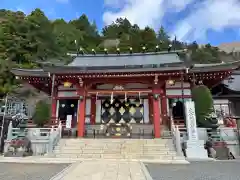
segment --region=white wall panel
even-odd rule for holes
[[[149,103],[148,99],[144,99],[144,123],[149,123]]]
[[[91,99],[86,99],[86,103],[85,107],[86,105],[85,110],[85,116],[87,116],[91,114]],[[85,117],[85,123],[89,124],[90,122],[90,117]]]
[[[181,97],[182,93],[182,90],[180,89],[167,89],[166,91],[166,95],[180,95]],[[184,95],[191,95],[191,90],[189,89],[184,89]]]
[[[182,83],[180,82],[175,82],[174,86],[173,84],[172,86],[167,83],[166,84],[166,88],[170,88],[168,89],[173,88],[181,88],[182,87]],[[188,88],[189,87],[190,89],[190,83],[186,82],[184,82],[183,85],[184,88]]]
[[[96,123],[101,123],[101,100],[96,100]]]

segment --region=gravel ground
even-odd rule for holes
[[[7,163],[0,163],[0,180],[50,180],[51,178],[52,177],[61,171],[69,165],[70,164],[27,164]]]
[[[232,161],[222,162],[218,161],[216,162],[192,162],[191,164],[187,165],[177,165],[149,164],[145,164],[150,173],[151,177],[152,175],[153,180],[240,180],[240,161],[236,162],[237,161]]]

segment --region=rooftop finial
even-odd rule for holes
[[[82,47],[79,48],[79,53],[82,55],[84,55],[84,51]]]
[[[131,47],[129,47],[129,51],[131,55],[133,52],[133,48]]]
[[[104,50],[105,55],[108,55],[108,51],[106,47]]]
[[[95,49],[92,49],[93,56],[94,55],[96,55],[96,53]]]
[[[117,54],[120,55],[120,48],[115,49],[117,50]]]
[[[168,48],[168,52],[170,52],[172,48],[172,44],[169,44]]]
[[[156,45],[155,50],[155,52],[158,52],[159,51],[159,47],[160,46]]]

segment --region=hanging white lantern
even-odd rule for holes
[[[111,101],[110,101],[112,105],[113,101],[113,91],[111,94]]]

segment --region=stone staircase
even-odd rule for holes
[[[171,139],[61,139],[58,145],[54,150],[54,156],[58,158],[68,158],[91,159],[107,159],[140,160],[171,161],[185,161],[184,157],[180,156],[177,156]]]

